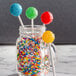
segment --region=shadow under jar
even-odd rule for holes
[[[40,25],[35,25],[33,29],[32,30],[31,25],[28,25],[24,27],[20,26],[19,31],[20,36],[19,37],[16,42],[17,50],[17,70],[20,76],[44,76],[42,75],[46,76],[44,75],[48,76],[46,75],[50,70],[50,63],[51,65],[50,60],[50,58],[49,45],[43,42],[42,38],[42,34],[44,33],[46,28],[44,27],[46,26]]]

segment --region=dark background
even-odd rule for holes
[[[10,7],[11,4],[15,2],[17,2],[21,4],[23,8],[23,12],[21,16],[23,20],[24,24],[30,24],[30,20],[26,18],[25,13],[26,8],[31,7],[29,6],[33,6],[36,7],[39,11],[39,16],[38,16],[36,20],[35,18],[35,24],[42,24],[40,18],[41,13],[45,11],[51,11],[53,13],[54,17],[54,21],[50,24],[46,26],[47,28],[48,29],[54,32],[56,36],[56,40],[55,41],[56,44],[76,44],[76,0],[0,0],[0,44],[15,44],[16,40],[16,38],[19,36],[18,31],[19,33],[18,29],[20,25],[20,24],[17,17],[13,17],[10,13],[9,11]]]

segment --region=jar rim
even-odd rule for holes
[[[32,26],[33,25],[24,25],[24,28],[23,26],[19,26],[19,28],[28,29],[32,29]],[[43,25],[34,25],[34,28],[33,29],[37,29],[41,27],[46,27]]]
[[[31,34],[31,33],[35,34],[33,33],[39,33],[39,32],[43,33],[46,29],[47,28],[43,25],[34,25],[34,27],[33,29],[31,25],[26,25],[23,27],[24,26],[19,26],[19,34],[22,35],[27,33]]]

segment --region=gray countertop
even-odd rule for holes
[[[57,76],[76,76],[76,45],[56,45],[57,51],[57,55],[58,57],[56,65],[56,72]],[[12,45],[14,46],[11,45],[11,46],[6,45],[8,46],[0,46],[0,76],[17,76],[16,69],[16,46]]]

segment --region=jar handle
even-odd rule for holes
[[[56,47],[54,43],[52,43],[51,46],[53,49],[55,54],[57,52],[56,49]]]
[[[51,43],[49,44],[49,49],[50,49],[50,59],[51,59],[51,64],[52,64],[52,71],[53,71],[53,76],[56,76],[56,72],[55,72],[55,63],[54,63],[54,58],[53,57],[55,56],[53,55],[53,50],[52,50],[52,47],[53,47],[54,51],[56,51],[55,48],[54,44],[52,44]],[[55,53],[55,52],[54,53]]]

